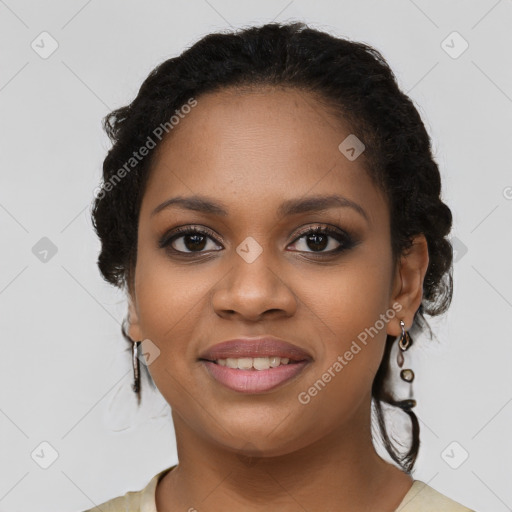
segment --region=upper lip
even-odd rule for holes
[[[214,361],[219,359],[249,357],[263,357],[276,356],[296,361],[311,360],[311,355],[303,349],[287,341],[271,336],[264,336],[256,338],[239,338],[221,342],[210,347],[199,356],[199,359],[204,359]]]

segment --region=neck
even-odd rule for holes
[[[383,512],[393,512],[412,485],[412,477],[379,457],[372,443],[370,425],[370,406],[362,409],[359,419],[341,427],[307,446],[279,456],[243,456],[197,435],[178,414],[173,414],[178,449],[179,465],[164,477],[157,487],[157,511],[174,510],[191,510],[218,511],[235,509],[254,512],[271,509],[277,509],[284,512],[300,510],[335,510],[356,512],[373,509]]]

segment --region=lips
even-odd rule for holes
[[[273,337],[268,337],[261,338],[250,338],[229,340],[212,346],[200,355],[199,360],[205,368],[209,376],[215,381],[234,392],[254,394],[269,392],[300,375],[312,360],[312,356],[303,349],[286,341]],[[237,368],[229,367],[234,362],[239,363]],[[260,369],[256,369],[251,365],[253,361]]]
[[[209,348],[200,355],[199,359],[210,361],[216,361],[220,359],[249,357],[252,358],[277,356],[275,357],[286,358],[293,362],[308,361],[312,359],[311,355],[303,349],[295,345],[281,339],[269,336],[258,338],[242,338],[224,341]]]

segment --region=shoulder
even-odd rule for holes
[[[124,512],[128,511],[139,512],[141,511],[140,504],[140,494],[142,491],[136,492],[127,492],[125,495],[117,497],[97,505],[94,507],[83,512]]]
[[[158,481],[169,471],[176,466],[172,466],[163,470],[155,475],[147,484],[144,488],[138,491],[130,491],[121,496],[116,497],[112,499],[97,505],[94,507],[82,512],[156,512],[155,493]]]
[[[405,496],[395,512],[476,512],[451,499],[437,491],[420,480],[414,480],[413,485]]]

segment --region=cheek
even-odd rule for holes
[[[316,334],[322,339],[317,357],[319,363],[315,378],[320,380],[326,371],[329,375],[323,376],[334,393],[342,393],[345,397],[359,395],[370,389],[373,379],[382,359],[386,337],[386,311],[391,319],[394,315],[394,309],[388,312],[391,277],[390,269],[391,258],[375,258],[372,254],[384,254],[380,251],[362,251],[355,257],[347,260],[337,268],[333,267],[327,272],[318,272],[308,281],[302,280],[301,286],[304,299],[304,314],[310,317],[311,324],[317,327]]]
[[[365,257],[366,253],[362,252],[346,260],[338,267],[333,266],[326,270],[317,270],[306,278],[303,273],[299,282],[309,304],[305,304],[314,309],[340,339],[358,335],[362,330],[373,325],[382,313],[384,313],[389,303],[389,294],[391,279],[388,262],[386,257],[379,261],[374,257]]]
[[[148,368],[152,378],[165,400],[178,411],[187,411],[190,406],[190,391],[194,385],[194,379],[190,368],[193,358],[192,347],[189,341],[195,337],[194,326],[198,324],[200,312],[205,306],[201,299],[209,288],[190,277],[196,275],[188,269],[178,270],[158,261],[153,257],[155,263],[147,264],[143,256],[137,263],[136,285],[141,333],[158,347],[159,353]]]
[[[159,349],[161,357],[152,364],[150,370],[157,377],[158,373],[164,372],[166,368],[174,372],[179,365],[190,365],[193,348],[189,342],[195,335],[194,326],[198,325],[198,320],[205,308],[209,290],[214,283],[207,279],[212,278],[211,273],[200,272],[188,265],[179,266],[169,261],[163,256],[152,251],[142,249],[138,256],[136,275],[136,288],[140,327],[145,337],[153,341]]]

